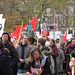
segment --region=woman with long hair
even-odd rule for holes
[[[8,49],[4,47],[4,45],[2,41],[0,41],[0,75],[12,75],[12,71],[10,61],[11,63],[11,60],[10,53]]]
[[[43,55],[38,47],[33,47],[31,51],[30,56],[29,68],[29,72],[26,73],[26,75],[30,75],[31,72],[33,75],[45,75],[50,74],[50,67],[49,66],[50,64],[48,60],[47,56],[45,56]]]

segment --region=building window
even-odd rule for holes
[[[54,14],[57,14],[58,12],[59,11],[55,9],[54,12]]]
[[[65,25],[65,18],[66,17],[62,16],[62,23],[64,27]]]
[[[57,24],[58,22],[58,18],[56,16],[54,19],[54,23]]]
[[[73,32],[73,30],[68,30],[68,34],[72,34]]]
[[[73,26],[73,17],[71,17],[70,19],[69,17],[68,24],[71,26]]]
[[[47,13],[50,13],[50,8],[47,8]]]
[[[72,15],[73,13],[73,7],[69,7],[68,10],[68,15]]]
[[[53,16],[50,17],[51,24],[53,24]]]
[[[47,16],[50,16],[50,8],[47,8]]]

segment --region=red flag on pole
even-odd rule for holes
[[[66,33],[65,31],[63,40],[66,41],[67,41],[67,31]]]
[[[22,22],[22,26],[18,29],[20,29],[20,32],[17,34],[19,34],[17,42],[15,45],[15,49],[17,47],[20,41],[22,35],[21,32],[23,25],[23,20]]]
[[[17,42],[14,47],[16,48],[20,41],[21,35],[21,28],[20,31]]]
[[[34,33],[36,30],[36,29],[37,17],[35,18],[32,20],[31,19],[31,23]],[[27,29],[28,24],[26,24],[26,25],[22,27],[22,30],[26,31]]]
[[[26,24],[26,25],[22,27],[22,30],[26,31],[27,29],[28,24]]]
[[[19,26],[17,26],[17,29],[11,34],[11,38],[18,39],[19,37],[19,35],[21,27]]]
[[[36,28],[37,18],[38,17],[34,18],[31,22],[32,27],[34,32],[36,31]]]

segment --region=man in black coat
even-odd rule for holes
[[[3,32],[2,36],[2,40],[6,48],[8,48],[8,49],[10,52],[10,56],[12,57],[11,61],[11,65],[13,73],[13,75],[17,75],[17,68],[18,56],[16,51],[14,47],[10,42],[10,36],[8,32],[6,31],[4,32]]]

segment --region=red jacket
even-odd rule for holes
[[[54,59],[55,63],[56,62],[56,58],[58,55],[58,49],[56,45],[54,44],[55,45],[51,46],[53,53],[53,55],[52,55]]]

